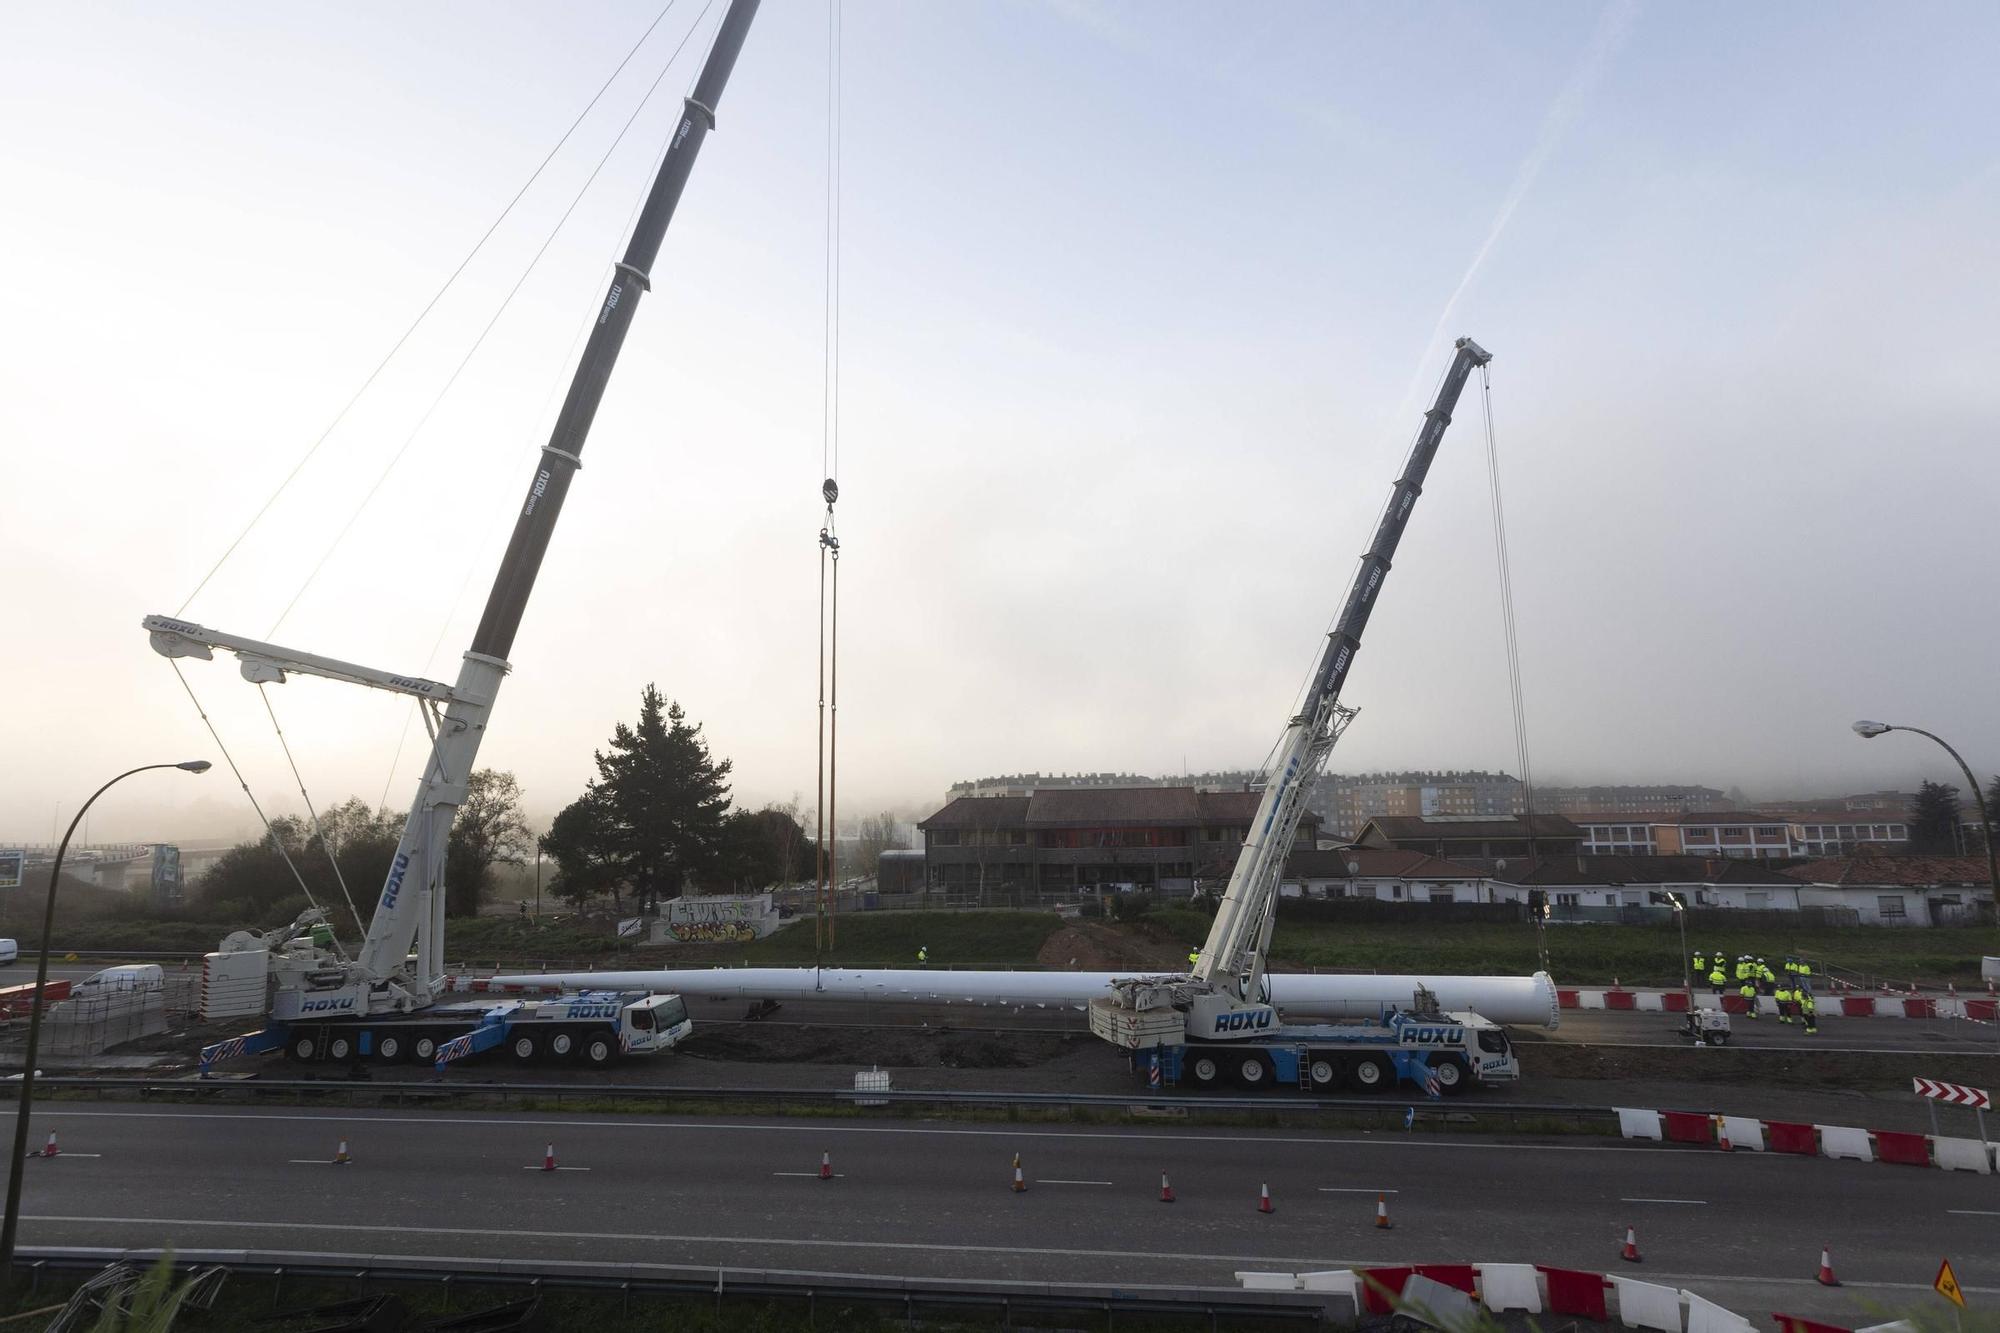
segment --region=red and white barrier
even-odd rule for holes
[[[1801,1122],[1775,1121],[1743,1116],[1619,1107],[1615,1109],[1622,1138],[1697,1145],[1728,1151],[1766,1152],[1968,1171],[1984,1174],[2000,1174],[2000,1146],[1971,1139]]]
[[[1819,995],[1819,1018],[1850,1017],[1939,1018],[1989,1022],[2000,1021],[2000,1000],[1909,994],[1856,994],[1837,984]],[[1687,1012],[1688,993],[1679,989],[1638,990],[1614,987],[1610,988],[1557,988],[1557,1002],[1560,1009],[1611,1010],[1646,1012]],[[1697,1007],[1718,1008],[1733,1014],[1744,1014],[1749,1006],[1733,985],[1718,998],[1704,985],[1694,988],[1694,1002]],[[1777,1013],[1775,997],[1756,996],[1755,1001],[1760,1016]]]

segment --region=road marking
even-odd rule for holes
[[[531,1166],[523,1166],[521,1169],[538,1172],[554,1171],[587,1172],[592,1168],[573,1166],[563,1166],[559,1165],[552,1168],[547,1166]]]
[[[777,1177],[818,1179],[824,1177],[818,1171],[805,1171],[801,1172],[789,1171],[775,1171],[770,1174]],[[845,1173],[834,1173],[831,1178],[838,1179],[845,1179]]]
[[[1708,1201],[1684,1199],[1654,1198],[1621,1198],[1621,1202],[1651,1204],[1698,1205],[1706,1205]]]
[[[1111,1186],[1116,1182],[1097,1180],[1057,1179],[1049,1178],[1036,1178],[1035,1184],[1091,1186]]]
[[[1363,1193],[1361,1194],[1375,1193],[1379,1195],[1394,1194],[1400,1193],[1395,1189],[1380,1189],[1357,1187],[1318,1187],[1318,1192]]]
[[[1976,1210],[1947,1210],[1947,1214],[1954,1215],[2000,1217],[2000,1212]]]
[[[709,1245],[905,1251],[923,1252],[1260,1263],[1286,1263],[1304,1266],[1338,1267],[1342,1262],[1323,1256],[1296,1256],[1261,1254],[1219,1254],[1213,1251],[1176,1253],[1147,1250],[1093,1250],[1070,1247],[1023,1247],[912,1242],[620,1232],[568,1232],[460,1227],[432,1227],[367,1224],[307,1223],[213,1219],[38,1215],[22,1219],[29,1222],[160,1227],[211,1227],[269,1231],[458,1236],[502,1239],[608,1241],[644,1243],[687,1243]]]
[[[42,1152],[33,1152],[26,1154],[26,1160],[59,1160],[67,1158],[90,1159],[102,1158],[102,1153],[76,1152],[65,1150],[58,1153],[52,1159]]]
[[[651,1130],[666,1129],[744,1132],[786,1132],[998,1138],[1032,1138],[1214,1144],[1214,1136],[1188,1133],[1148,1133],[1038,1130],[1019,1127],[995,1130],[853,1125],[805,1119],[793,1124],[720,1123],[695,1120],[594,1118],[564,1119],[487,1118],[424,1116],[318,1115],[289,1116],[265,1112],[91,1111],[63,1109],[65,1117],[112,1119],[264,1120],[288,1122],[361,1123],[470,1126],[516,1129],[525,1127]],[[1670,1146],[1554,1144],[1521,1143],[1496,1139],[1481,1141],[1421,1140],[1386,1134],[1379,1136],[1352,1138],[1255,1135],[1254,1142],[1283,1145],[1368,1146],[1444,1150],[1577,1153],[1635,1153],[1679,1151]],[[1763,1155],[1775,1160],[1786,1155]]]

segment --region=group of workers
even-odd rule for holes
[[[1705,977],[1717,998],[1723,995],[1732,982],[1746,1002],[1747,1016],[1754,1020],[1760,1017],[1757,999],[1761,994],[1775,999],[1781,1023],[1801,1022],[1807,1034],[1817,1033],[1816,1001],[1811,988],[1812,968],[1808,961],[1795,955],[1784,958],[1781,972],[1774,972],[1762,957],[1741,954],[1732,963],[1721,951],[1697,951],[1692,958],[1695,977]]]

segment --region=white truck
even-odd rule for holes
[[[1119,978],[1088,1007],[1093,1033],[1125,1050],[1149,1083],[1212,1085],[1226,1077],[1245,1088],[1289,1085],[1324,1091],[1341,1085],[1373,1091],[1405,1080],[1441,1094],[1461,1092],[1476,1081],[1518,1078],[1520,1068],[1503,1031],[1471,1014],[1445,1015],[1415,994],[1410,1012],[1393,1008],[1374,1024],[1287,1025],[1270,1001],[1266,969],[1284,867],[1307,799],[1338,737],[1356,713],[1337,698],[1417,497],[1458,399],[1471,373],[1491,359],[1472,339],[1462,337],[1318,662],[1302,711],[1288,722],[1275,753],[1260,802],[1204,946],[1190,973]]]
[[[203,1051],[204,1067],[221,1058],[281,1046],[300,1059],[427,1058],[440,1061],[503,1043],[520,1059],[575,1053],[589,1063],[617,1052],[666,1049],[686,1033],[686,1013],[678,998],[581,992],[548,1000],[440,1005],[444,990],[445,865],[449,831],[467,786],[527,603],[603,393],[701,145],[715,124],[715,110],[758,6],[758,0],[731,0],[600,306],[549,441],[541,451],[471,645],[452,684],[383,670],[219,632],[174,616],[149,616],[142,622],[154,650],[170,658],[211,659],[217,649],[234,654],[246,679],[261,686],[306,673],[416,698],[433,741],[420,785],[361,946],[351,957],[316,908],[268,938],[239,932],[209,959],[203,989],[268,1001],[269,1026]]]

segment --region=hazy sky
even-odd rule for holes
[[[842,809],[934,800],[952,779],[1008,770],[1217,768],[1261,761],[1318,646],[1456,333],[1489,347],[1535,769],[1543,780],[1699,780],[1769,793],[1904,785],[1946,769],[1920,738],[1855,739],[1860,715],[1939,729],[1984,773],[2000,766],[1990,575],[1999,418],[2000,170],[1992,64],[2000,18],[1993,4],[1295,5],[849,0],[845,12],[840,456]],[[0,57],[0,405],[10,477],[0,512],[0,583],[10,620],[0,838],[41,840],[99,781],[132,764],[219,754],[138,619],[176,610],[643,32],[657,4],[12,5]],[[516,770],[541,815],[577,794],[598,746],[652,680],[702,722],[748,803],[813,792],[828,14],[818,0],[766,0],[654,274],[527,615],[480,763]],[[698,12],[682,0],[416,338],[185,614],[210,626],[401,671],[453,676],[571,358],[717,9],[435,415],[355,513]],[[1362,711],[1333,766],[1513,767],[1480,413],[1469,394],[1440,455],[1346,690]],[[421,737],[401,700],[303,678],[270,692],[316,799],[409,800]],[[244,827],[248,806],[224,771],[136,778],[99,809],[94,837],[151,837]],[[225,659],[184,669],[254,788],[275,812],[298,804],[258,695]],[[273,622],[351,521],[283,625]]]

